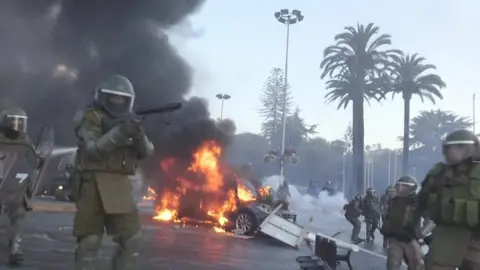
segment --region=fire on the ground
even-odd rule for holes
[[[217,232],[221,232],[228,221],[228,214],[235,212],[239,204],[256,201],[256,194],[244,185],[222,159],[222,147],[214,141],[206,141],[193,154],[193,160],[187,164],[180,160],[169,158],[161,160],[160,165],[161,170],[170,183],[169,187],[164,187],[156,192],[150,187],[145,199],[155,200],[156,210],[155,220],[180,222],[191,220],[204,223],[211,223]],[[270,191],[270,187],[264,187],[258,191],[261,196],[266,192]]]

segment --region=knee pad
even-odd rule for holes
[[[402,260],[399,260],[390,256],[388,256],[387,259],[387,270],[396,270],[400,269],[400,268],[402,264]]]
[[[114,241],[118,243],[124,252],[132,255],[138,251],[141,240],[141,235],[142,237],[141,231],[138,231],[129,237],[125,237],[120,235],[115,237]]]
[[[100,247],[102,239],[102,236],[98,235],[88,235],[90,236],[83,237],[79,239],[77,245],[77,249],[80,251],[97,251]]]

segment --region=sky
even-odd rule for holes
[[[233,97],[225,102],[223,115],[236,121],[237,132],[259,133],[262,120],[258,112],[261,107],[259,99],[263,85],[273,67],[284,68],[286,27],[274,19],[274,12],[284,8],[301,10],[305,18],[301,23],[291,26],[288,77],[294,102],[301,110],[301,115],[308,124],[318,124],[318,136],[331,140],[341,138],[347,126],[351,121],[351,105],[345,110],[337,110],[337,103],[326,104],[324,96],[326,92],[325,81],[320,79],[321,72],[319,65],[323,57],[324,48],[334,43],[334,36],[348,26],[373,23],[380,27],[380,33],[392,34],[392,48],[399,49],[407,53],[417,53],[426,58],[427,63],[437,65],[437,74],[441,76],[448,86],[443,90],[444,99],[435,104],[423,103],[416,97],[411,103],[412,117],[422,110],[439,109],[451,111],[462,116],[472,116],[472,97],[477,88],[480,71],[478,49],[480,31],[477,27],[479,22],[480,1],[471,0],[453,1],[449,0],[395,1],[370,0],[366,1],[341,0],[337,1],[303,0],[279,0],[243,1],[207,0],[202,9],[191,18],[191,24],[197,36],[184,39],[173,39],[180,53],[194,68],[194,83],[191,94],[209,99],[209,107],[213,117],[220,117],[221,101],[215,98],[216,93],[227,93]],[[365,141],[367,145],[379,143],[386,147],[401,147],[398,139],[403,129],[403,100],[398,96],[393,100],[389,98],[379,103],[372,101],[370,107],[365,103]]]

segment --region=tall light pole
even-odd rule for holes
[[[223,94],[219,93],[221,94],[217,94],[216,97],[221,100],[221,112],[220,119],[223,119],[223,115],[224,101],[230,99],[231,97],[231,96],[227,94]]]
[[[476,104],[475,98],[476,100],[476,94],[473,94],[472,101],[472,116],[473,124],[472,129],[473,127],[473,133],[476,134],[476,128],[475,130],[476,124],[476,115],[475,117],[476,112],[475,107],[476,109],[476,105],[475,102]]]
[[[291,11],[287,9],[282,9],[279,11],[274,13],[275,18],[281,23],[286,25],[286,47],[284,83],[284,90],[282,114],[282,133],[280,155],[280,177],[282,182],[284,182],[285,148],[286,124],[286,105],[288,82],[288,67],[289,45],[290,24],[291,25],[301,22],[304,18],[300,11],[295,9]]]

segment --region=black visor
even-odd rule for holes
[[[104,109],[113,116],[119,116],[131,112],[133,101],[133,97],[122,93],[116,93],[113,91],[108,91],[102,90],[99,94],[99,99],[103,105]]]
[[[27,117],[22,115],[6,115],[4,119],[3,120],[3,127],[8,130],[17,132],[21,134],[27,132]]]

